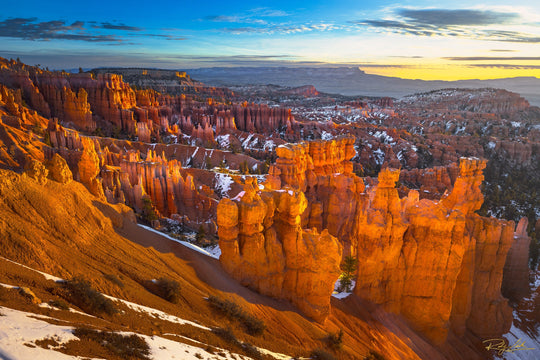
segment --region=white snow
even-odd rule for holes
[[[22,264],[16,262],[6,258],[0,256],[0,259],[2,259],[12,263],[28,269],[39,273],[45,277],[45,279],[50,280],[57,282],[64,282],[64,279],[59,278],[49,274],[39,271]]]
[[[34,346],[33,342],[46,338],[54,338],[59,344],[78,339],[72,334],[71,327],[50,324],[42,320],[36,319],[34,314],[20,311],[4,307],[0,307],[0,319],[1,323],[0,332],[0,359],[19,360],[33,359],[48,360],[80,359],[79,357],[66,355],[56,351],[48,350],[40,347],[31,347],[23,344],[27,344]]]
[[[272,151],[276,146],[274,142],[272,140],[268,140],[264,142],[263,150],[265,150]]]
[[[52,348],[46,349],[35,345],[35,341],[50,338],[61,344],[78,339],[72,332],[74,327],[55,325],[36,318],[36,314],[0,307],[2,325],[0,329],[0,359],[19,360],[35,359],[44,360],[71,360],[90,359],[86,357],[67,355],[57,351]],[[146,341],[150,348],[151,357],[155,359],[175,359],[194,360],[215,358],[215,354],[208,353],[205,349],[209,348],[207,344],[180,336],[203,346],[198,347],[156,336],[150,336],[127,332],[117,332],[124,335],[138,335]],[[224,359],[246,359],[247,357],[232,353],[225,349],[215,348],[215,350],[224,353]],[[262,352],[273,355],[279,359],[291,359],[285,355],[273,353],[263,349],[258,349]],[[173,334],[167,334],[174,336],[179,335]]]
[[[374,151],[373,152],[373,153],[375,157],[374,161],[375,159],[376,164],[381,165],[384,163],[385,153],[380,149],[378,149]]]
[[[213,257],[217,259],[219,259],[219,258],[221,254],[221,250],[219,246],[220,245],[215,245],[208,247],[207,250],[211,255]]]
[[[325,131],[323,131],[321,135],[321,139],[324,140],[332,140],[334,138],[332,134]]]
[[[215,190],[223,197],[227,197],[229,191],[234,181],[233,180],[228,174],[220,173],[215,173],[215,182],[216,180]]]
[[[210,253],[209,253],[205,250],[195,245],[188,242],[179,240],[152,228],[141,224],[136,224],[139,226],[153,232],[158,234],[170,240],[174,241],[205,255],[210,256],[212,257]]]
[[[352,292],[354,289],[355,285],[355,281],[353,279],[351,282],[351,288],[350,286],[351,291],[349,292],[338,292],[338,288],[339,288],[341,284],[340,279],[338,279],[335,284],[334,289],[334,293],[333,291],[332,297],[336,298],[341,299],[345,298],[352,294]]]
[[[503,336],[507,341],[508,346],[519,349],[512,352],[504,352],[501,357],[495,350],[490,350],[495,353],[495,358],[509,360],[535,360],[540,359],[540,339],[531,336],[513,325],[509,332]]]
[[[136,311],[148,314],[156,318],[167,321],[175,323],[182,325],[189,325],[200,328],[206,330],[212,330],[207,327],[188,320],[183,319],[178,317],[153,308],[141,305],[111,296],[103,294],[104,296],[114,301],[120,302],[124,304],[129,308]]]
[[[250,144],[250,142],[252,139],[254,135],[252,132],[251,134],[249,134],[247,138],[242,142],[242,148],[247,149],[245,148],[249,148],[253,146],[253,144]],[[258,140],[259,139],[255,139],[255,144]]]
[[[230,145],[230,134],[225,134],[227,135],[220,135],[216,137],[216,140],[219,144],[222,149],[228,149]]]
[[[241,191],[233,198],[232,199],[232,200],[237,201],[238,201],[244,196],[245,192],[246,191]]]

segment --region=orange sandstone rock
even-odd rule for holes
[[[256,181],[246,179],[244,193],[236,200],[224,199],[219,203],[217,211],[218,231],[222,253],[220,261],[224,269],[243,284],[269,296],[289,300],[308,316],[318,321],[324,321],[330,312],[330,296],[333,290],[333,286],[340,273],[339,267],[342,250],[338,240],[326,231],[320,233],[315,230],[303,231],[301,227],[301,216],[308,204],[302,192],[292,190],[270,191],[259,191]]]

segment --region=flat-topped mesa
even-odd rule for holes
[[[220,261],[225,270],[244,285],[266,295],[290,301],[309,317],[322,322],[326,319],[330,311],[330,298],[334,284],[339,275],[342,249],[339,241],[325,230],[320,233],[315,230],[305,231],[301,229],[301,215],[306,208],[307,202],[303,193],[295,190],[260,190],[256,182],[248,178],[244,186],[244,192],[233,200],[223,199],[219,204],[217,210],[218,233],[221,251]]]
[[[383,305],[387,310],[402,314],[414,327],[436,343],[444,343],[450,329],[460,336],[468,329],[479,336],[499,336],[509,328],[511,323],[511,311],[501,293],[502,271],[513,236],[513,222],[481,217],[473,212],[481,206],[482,198],[480,187],[485,161],[465,158],[460,161],[460,173],[450,194],[440,201],[420,200],[416,190],[411,190],[406,198],[400,199],[394,186],[399,176],[399,170],[383,169],[379,175],[379,185],[369,188],[360,209],[356,228],[358,240],[358,270],[355,294],[361,297]]]

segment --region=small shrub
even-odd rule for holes
[[[49,301],[49,305],[62,310],[69,310],[69,308],[70,308],[68,303],[62,299],[57,299]]]
[[[154,220],[155,220],[159,219],[156,213],[151,199],[147,196],[146,196],[142,198],[143,203],[141,215],[142,219],[147,222],[150,223]]]
[[[254,359],[262,359],[262,355],[258,348],[253,345],[249,343],[243,343],[242,346],[243,349],[246,355],[247,355]]]
[[[86,328],[77,328],[72,332],[75,336],[81,339],[88,339],[94,341],[121,358],[126,359],[149,359],[150,352],[150,348],[146,341],[141,337],[134,334],[130,335],[125,335],[112,332],[104,332]]]
[[[194,356],[199,359],[204,359],[204,358],[200,353],[196,353]]]
[[[335,351],[342,349],[343,339],[344,332],[340,329],[339,332],[334,333],[330,333],[327,337],[326,340],[330,348]]]
[[[99,314],[103,313],[111,315],[117,312],[117,309],[112,301],[99,292],[93,289],[88,281],[78,277],[64,283],[70,294],[71,302],[75,304],[85,311]]]
[[[104,274],[103,277],[116,285],[121,288],[124,288],[124,284],[123,283],[118,277],[113,274]]]
[[[162,277],[158,279],[147,283],[146,288],[152,292],[156,295],[172,303],[178,303],[181,297],[181,288],[180,283],[174,280],[168,278]]]
[[[215,296],[210,296],[208,299],[209,303],[216,309],[228,317],[232,319],[237,320],[242,323],[248,333],[252,335],[261,335],[266,328],[266,326],[263,321],[247,313],[237,304],[231,301],[224,299],[219,298]]]
[[[336,360],[336,358],[331,354],[321,349],[315,349],[310,353],[310,357],[315,360]]]
[[[225,328],[217,327],[212,329],[212,332],[216,335],[224,340],[228,343],[236,345],[240,345],[241,343],[236,337],[232,330],[229,328]]]
[[[382,355],[376,351],[374,350],[370,350],[367,356],[363,358],[365,359],[363,360],[386,360],[386,358]]]

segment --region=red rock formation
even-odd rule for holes
[[[330,296],[333,290],[333,286],[340,273],[339,266],[342,251],[339,242],[325,230],[319,234],[316,230],[304,231],[300,227],[301,216],[307,205],[306,200],[302,192],[290,190],[282,191],[260,191],[259,186],[248,178],[243,193],[233,200],[224,199],[219,203],[217,211],[218,229],[222,254],[220,260],[226,271],[244,284],[266,295],[289,300],[308,316],[318,321],[324,321],[330,312]]]
[[[269,171],[266,187],[279,191],[280,187],[289,186],[305,193],[307,204],[302,220],[303,226],[314,226],[322,232],[324,228],[343,243],[345,250],[357,256],[359,265],[355,294],[384,306],[387,310],[404,315],[414,327],[438,344],[444,342],[450,329],[461,335],[468,329],[480,336],[499,335],[510,327],[511,320],[510,310],[500,292],[504,262],[512,240],[513,223],[480,217],[474,213],[481,206],[483,199],[480,189],[485,161],[468,158],[461,159],[459,171],[451,192],[438,201],[420,200],[418,191],[411,191],[407,197],[400,199],[395,185],[401,175],[398,170],[384,169],[379,173],[378,184],[365,190],[361,179],[352,174],[349,160],[354,154],[352,137],[335,141],[320,141],[307,144],[283,146],[276,149],[279,158]],[[227,262],[228,253],[224,252],[222,261]],[[445,174],[449,179],[454,173],[450,171]]]
[[[53,180],[65,184],[71,182],[73,179],[73,175],[66,162],[66,160],[56,153],[52,156],[52,159],[48,161],[47,165],[49,172],[49,177]]]
[[[101,198],[104,198],[103,187],[102,189],[101,181],[98,177],[100,170],[100,161],[93,141],[87,138],[82,138],[83,150],[79,161],[77,165],[78,169],[78,180],[86,186],[92,194]]]
[[[355,291],[357,295],[383,305],[389,310],[403,314],[415,327],[437,343],[445,342],[450,327],[459,334],[463,334],[465,327],[480,336],[499,335],[508,329],[511,323],[511,312],[500,292],[504,262],[512,240],[513,223],[480,217],[473,212],[481,207],[483,197],[479,189],[485,162],[471,159],[462,159],[460,163],[460,174],[451,193],[440,201],[419,200],[417,191],[411,191],[408,197],[400,200],[393,184],[399,179],[399,171],[382,170],[379,176],[379,185],[368,192],[368,202],[361,213],[358,230],[358,255],[359,267]]]
[[[512,301],[516,303],[529,293],[529,247],[531,239],[527,233],[528,221],[527,217],[523,217],[519,222],[516,228],[513,241],[504,266],[504,270],[502,288],[503,295]]]

